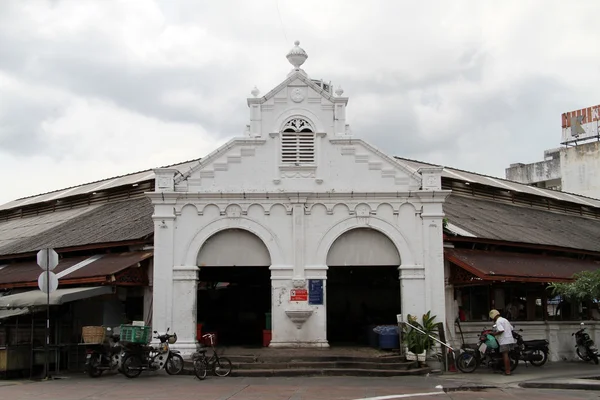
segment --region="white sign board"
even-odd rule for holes
[[[59,263],[59,259],[58,255],[55,250],[48,248],[40,250],[37,254],[37,264],[44,270],[48,270],[52,271]]]
[[[40,275],[38,279],[38,286],[42,292],[46,293],[50,293],[56,290],[58,287],[59,282],[57,276],[53,272],[49,271],[48,272],[44,271]]]
[[[600,105],[590,107],[565,113],[562,114],[562,144],[593,138],[600,136]]]

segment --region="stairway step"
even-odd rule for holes
[[[271,369],[275,370],[284,369],[365,369],[388,370],[404,370],[409,369],[414,363],[412,362],[390,363],[362,362],[335,361],[331,362],[291,362],[281,363],[263,362],[241,363],[233,363],[234,369]]]
[[[247,363],[256,362],[282,363],[297,362],[359,362],[382,363],[399,363],[406,362],[406,358],[403,356],[368,357],[346,356],[325,356],[321,355],[315,356],[304,356],[300,355],[284,356],[246,356],[222,354],[233,362]]]
[[[367,369],[354,368],[350,369],[345,369],[329,368],[320,370],[304,368],[276,369],[237,369],[233,368],[230,376],[241,377],[283,377],[306,376],[365,376],[380,377],[424,375],[431,372],[431,368],[419,368],[404,370]],[[193,368],[191,369],[185,368],[182,374],[190,375],[194,374]]]

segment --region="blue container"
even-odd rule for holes
[[[379,348],[382,349],[399,349],[399,335],[397,334],[379,334]]]

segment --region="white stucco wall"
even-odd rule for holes
[[[197,263],[199,250],[214,235],[231,228],[247,230],[257,236],[269,251],[272,288],[272,347],[327,347],[326,327],[327,257],[332,244],[343,234],[357,228],[368,228],[378,231],[390,240],[400,258],[399,270],[402,313],[420,315],[430,309],[441,321],[445,319],[444,280],[442,241],[442,203],[449,192],[441,190],[441,168],[431,167],[416,171],[381,152],[367,143],[346,134],[345,109],[348,98],[326,92],[314,85],[302,70],[296,70],[280,85],[265,96],[248,99],[250,122],[246,137],[235,139],[205,157],[199,165],[184,176],[171,169],[156,169],[156,192],[149,194],[155,206],[155,233],[153,329],[164,331],[168,326],[178,334],[177,346],[185,353],[192,351],[195,345]],[[304,118],[315,131],[315,163],[297,165],[281,163],[281,131],[290,118]],[[324,305],[310,305],[305,301],[290,301],[290,290],[305,289],[309,279],[324,279]]]
[[[575,350],[575,338],[570,335],[580,329],[579,322],[554,322],[532,321],[514,321],[512,322],[516,330],[522,329],[524,332],[519,332],[525,340],[544,339],[549,340],[549,361],[573,361],[580,360],[577,355]],[[492,321],[486,322],[462,322],[461,326],[466,343],[477,343],[479,335],[484,328],[491,329]],[[600,343],[600,321],[585,321],[586,331],[596,343]],[[454,337],[451,345],[459,347],[462,343],[458,327],[453,328]]]
[[[600,198],[600,142],[596,141],[562,149],[561,152],[562,180],[562,190],[573,193],[595,198]]]

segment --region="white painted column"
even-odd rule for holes
[[[172,204],[157,204],[155,208],[155,212],[153,216],[154,224],[154,255],[153,278],[153,304],[152,329],[161,332],[166,331],[166,328],[172,325],[172,316],[173,266],[174,226],[175,217]]]
[[[425,293],[425,312],[431,311],[431,314],[437,316],[436,322],[442,322],[446,327],[446,317],[445,290],[445,273],[443,251],[442,221],[443,215],[441,211],[441,204],[424,204],[424,209],[421,216],[423,220],[423,232],[424,258],[423,257],[426,290]]]
[[[399,271],[401,298],[401,311],[404,321],[409,314],[417,317],[419,321],[421,321],[421,317],[426,311],[426,306],[425,302],[426,298],[425,276],[424,267],[421,265],[408,265],[404,264],[399,267]]]
[[[177,266],[173,268],[173,296],[172,311],[173,319],[170,332],[177,333],[178,339],[176,344],[171,347],[181,351],[183,356],[188,356],[196,351],[197,343],[196,337],[197,317],[197,291],[198,269],[196,266]]]

